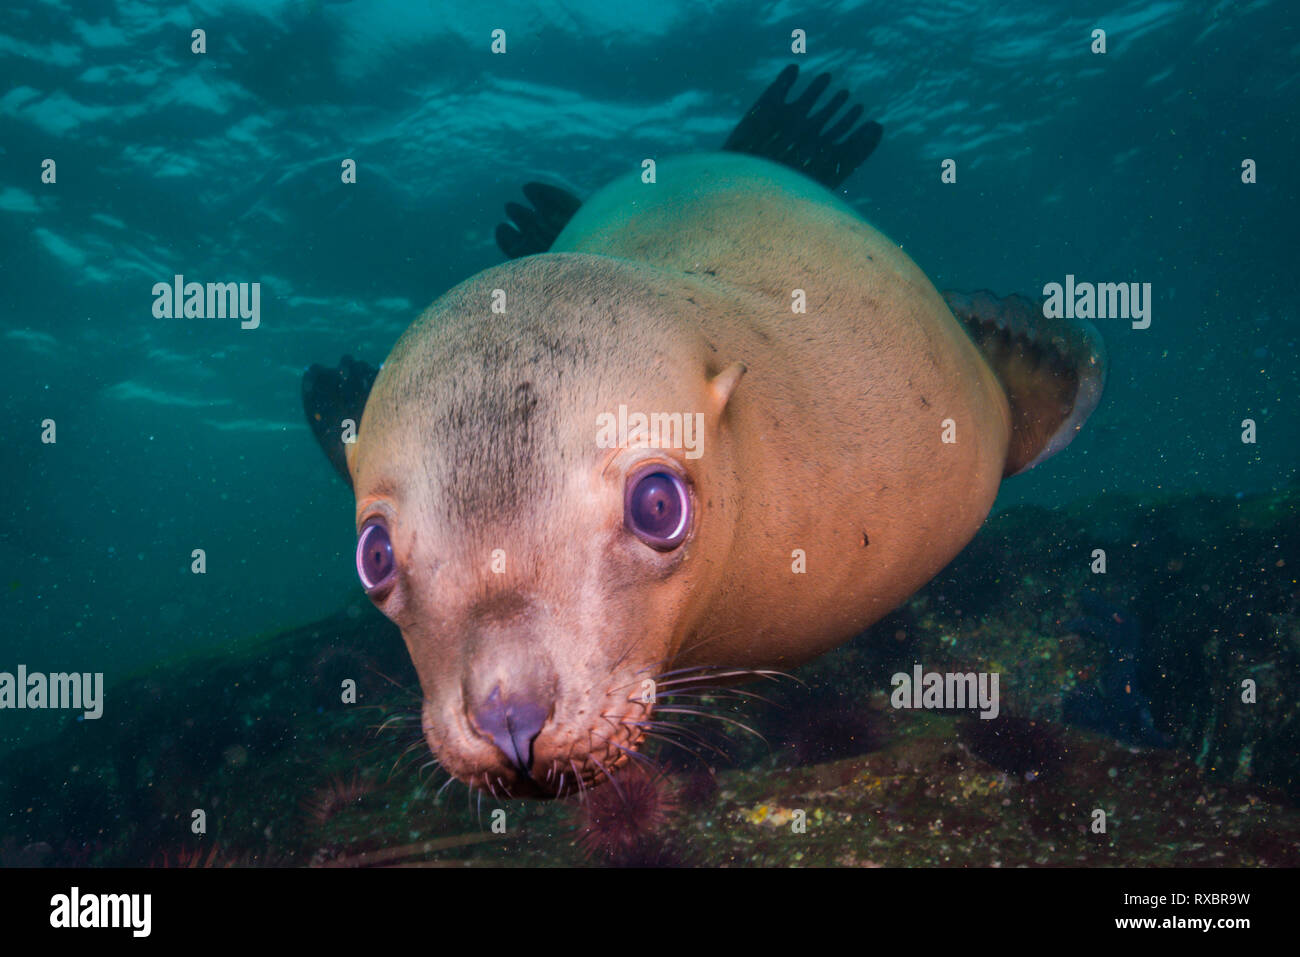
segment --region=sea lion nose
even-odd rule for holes
[[[549,708],[528,697],[503,698],[499,684],[493,690],[483,704],[474,713],[474,720],[480,732],[494,742],[513,766],[525,775],[530,777],[533,760],[533,743],[541,732],[549,717]]]

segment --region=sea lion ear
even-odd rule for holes
[[[1042,307],[1024,296],[998,297],[984,291],[973,293],[944,292],[944,299],[991,365],[1007,395],[1013,422],[1004,477],[1026,471],[1062,450],[1076,435],[1100,401],[1106,380],[1107,358],[1100,335],[1089,323],[1044,316]]]
[[[734,391],[747,369],[743,362],[736,361],[712,377],[709,382],[709,393],[713,403],[712,411],[715,416],[720,414],[724,410]]]

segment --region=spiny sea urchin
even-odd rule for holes
[[[316,790],[312,795],[303,801],[301,807],[307,817],[319,827],[324,827],[335,815],[352,806],[374,790],[374,785],[361,777],[360,773],[354,772],[350,779],[337,775],[325,786]]]
[[[649,771],[637,765],[629,765],[604,784],[589,791],[579,810],[580,831],[576,841],[588,858],[601,858],[610,863],[623,866],[641,866],[667,863],[660,833],[677,806],[676,792],[666,776]]]
[[[224,851],[217,844],[207,848],[182,846],[178,848],[161,850],[155,856],[150,866],[160,868],[179,868],[186,869],[209,868],[231,868],[237,866],[238,860]]]

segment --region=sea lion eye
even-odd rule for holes
[[[625,496],[625,526],[647,544],[656,549],[666,551],[678,547],[685,538],[690,525],[690,497],[684,481],[676,474],[661,466],[651,466],[635,472],[627,482]]]
[[[363,587],[372,595],[390,584],[395,574],[396,564],[388,531],[380,519],[373,520],[363,528],[359,537],[356,555],[356,568]]]

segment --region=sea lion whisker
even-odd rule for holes
[[[795,676],[772,669],[750,668],[742,666],[721,665],[686,670],[665,672],[657,676],[656,683],[663,683],[664,679],[668,679],[672,681],[685,680],[701,680],[713,677],[749,676],[756,677],[780,677],[798,680]]]
[[[360,711],[379,711],[383,717],[379,725],[371,725],[372,728],[382,728],[393,722],[402,722],[410,720],[416,713],[416,709],[404,708],[394,709],[388,706],[377,704],[373,705],[360,705],[354,706]]]
[[[648,636],[649,632],[643,632],[624,648],[624,649],[609,669],[610,672],[615,672],[636,648],[640,642],[645,640]],[[583,693],[588,695],[592,689],[596,687],[597,682],[593,682]],[[633,674],[640,674],[652,667],[656,667],[652,665],[646,668],[640,669]],[[628,687],[638,682],[634,681],[622,687]],[[620,688],[612,689],[612,691],[622,690]]]
[[[766,744],[770,744],[764,736],[749,726],[737,720],[727,716],[691,708],[673,707],[660,707],[659,712],[687,714],[703,718],[709,718],[730,724],[755,736]]]
[[[652,677],[656,679],[681,674],[692,673],[711,669],[713,666],[704,665],[692,666],[666,671],[655,671],[653,670],[661,665],[652,664],[640,669],[635,673],[639,675],[647,673],[652,673]]]
[[[432,791],[433,797],[433,802],[435,806],[441,806],[443,795],[451,785],[461,783],[454,775],[447,773],[446,779],[434,790],[436,779],[429,782],[427,786],[422,785],[419,793],[420,797]]]
[[[652,664],[638,670],[635,674],[639,675],[652,672],[651,677],[657,684],[664,679],[692,675],[705,674],[723,670],[731,670],[737,666],[723,665],[696,665],[655,671],[654,668],[662,668],[670,662],[662,661],[657,665]],[[680,657],[680,650],[675,657]],[[729,633],[720,633],[724,635]]]
[[[628,802],[624,791],[611,771],[605,767],[603,763],[593,754],[588,754],[588,758],[605,776],[607,783],[614,787],[616,793],[625,807],[627,807]]]
[[[412,735],[404,746],[393,758],[390,770],[390,775],[395,771],[398,765],[404,762],[412,755],[419,755],[422,749],[424,753],[431,753],[422,735]],[[387,757],[392,755],[391,747],[382,746],[387,742],[377,742],[374,746],[366,749],[361,753],[360,758],[368,758],[373,755]]]
[[[704,767],[708,768],[709,764],[699,753],[692,748],[682,743],[664,735],[659,734],[655,732],[645,731],[646,736],[663,742],[685,751],[701,763]],[[724,755],[725,759],[730,760],[729,756]]]
[[[410,722],[414,716],[403,713],[390,715],[386,718],[378,725],[372,727],[376,734],[388,731],[392,726]]]
[[[590,732],[591,736],[597,739],[602,746],[618,746],[615,736],[625,737],[630,739],[630,736],[620,732],[620,725],[628,727],[621,721],[610,721],[611,727],[611,733],[601,736],[594,729]],[[612,765],[616,771],[621,766],[617,758]]]
[[[394,758],[388,770],[387,780],[391,780],[398,774],[399,768],[408,755],[414,749],[409,747]]]
[[[788,679],[800,684],[804,684],[799,678],[784,671],[772,671],[765,668],[728,668],[728,670],[710,672],[710,674],[681,677],[667,681],[669,685],[682,684],[691,684],[712,679],[724,679],[724,677],[761,677],[765,680],[772,681],[778,681],[782,679]]]
[[[432,777],[436,779],[438,772],[442,770],[441,765],[435,760],[422,765],[417,773],[417,784],[422,790],[425,786],[424,777],[425,773],[430,766],[433,766]],[[449,776],[449,780],[454,780],[454,776]]]
[[[458,780],[454,775],[450,775],[447,781],[439,788],[434,797],[434,803],[437,804],[440,800],[443,793],[450,785]]]
[[[409,738],[406,747],[401,750],[403,754],[421,747],[428,748],[429,742],[424,735],[424,728],[421,727],[420,732],[411,731],[407,731]]]
[[[427,747],[427,743],[422,735],[417,737],[403,749],[399,757],[403,757],[411,752],[416,750],[422,746]]]
[[[653,676],[657,683],[662,679],[682,675],[708,671],[713,671],[726,666],[706,665],[697,665],[658,672]]]
[[[623,719],[630,716],[621,712],[617,713],[602,712],[598,715],[613,724],[621,723]],[[641,700],[638,698],[632,698],[628,701],[637,702]],[[643,712],[642,715],[643,716],[648,712]]]
[[[670,690],[661,696],[683,692],[687,693],[710,694],[730,696],[757,697],[763,697],[757,692],[739,688],[734,685],[725,683],[713,684],[691,682],[670,686]]]
[[[651,664],[637,670],[633,674],[639,676],[650,673],[650,679],[658,686],[664,683],[664,679],[684,680],[702,680],[708,677],[730,677],[750,673],[750,669],[739,669],[732,666],[720,665],[700,665],[684,667],[665,671],[653,670],[662,666],[662,662],[658,664]],[[645,679],[638,677],[626,684],[610,688],[606,694],[612,694],[641,684]],[[767,673],[755,671],[754,674]],[[685,676],[695,676],[690,679]],[[726,674],[719,675],[719,671]]]
[[[651,674],[650,679],[657,687],[676,683],[680,681],[702,680],[712,677],[719,677],[717,671],[727,671],[722,677],[733,676],[750,673],[744,669],[737,670],[727,666],[691,666],[693,667],[679,669]],[[608,689],[610,694],[635,686],[639,686],[645,679],[636,679],[623,685]],[[638,670],[637,674],[643,674],[650,671],[653,666]],[[692,677],[686,676],[699,672]]]
[[[732,759],[730,755],[696,731],[676,723],[660,722],[646,722],[642,723],[628,722],[642,729],[643,733],[650,734],[651,729],[661,735],[676,735],[710,750],[729,763]]]
[[[380,730],[371,725],[369,730],[375,730],[375,733],[360,756],[367,757],[376,754],[387,754],[391,752],[391,741],[378,741]],[[417,736],[414,740],[419,740]]]
[[[499,776],[497,776],[497,784],[501,787],[502,791],[507,799],[513,799],[513,794],[508,784]],[[495,792],[493,797],[496,797]]]
[[[702,692],[697,692],[693,689],[688,692],[673,692],[659,695],[653,712],[656,716],[670,713],[691,714],[702,714],[694,711],[681,710],[680,700],[687,702],[694,701],[702,705],[718,698],[723,698],[724,702],[734,702],[728,706],[735,707],[748,703],[749,698],[755,698],[775,707],[782,707],[777,703],[759,694],[707,689]],[[660,719],[660,724],[671,727],[683,727],[675,722],[664,722]],[[724,719],[720,715],[708,714],[712,718]],[[611,715],[601,714],[602,718],[608,719]],[[634,697],[627,701],[637,701]],[[677,705],[672,708],[665,705]]]
[[[620,691],[635,687],[640,687],[642,683],[645,679],[636,679],[623,685],[611,687],[606,692],[607,695],[612,695]]]
[[[663,776],[666,772],[663,767],[652,759],[647,755],[634,749],[625,747],[616,742],[610,741],[609,743],[622,752],[627,755],[630,760],[636,760],[642,763],[646,766],[658,776]]]
[[[639,727],[643,726],[652,728],[656,730],[668,730],[700,736],[705,729],[699,722],[687,722],[674,719],[665,719],[658,716],[652,719],[646,718],[635,720],[630,720],[623,722],[630,726]]]
[[[664,681],[656,681],[656,687],[671,687],[679,685],[694,684],[715,679],[722,679],[734,677],[743,678],[762,678],[775,681],[785,678],[792,680],[802,685],[806,684],[796,677],[782,672],[773,671],[762,669],[731,669],[726,671],[722,671],[699,675],[674,678]]]
[[[656,699],[661,701],[679,698],[718,698],[746,702],[750,699],[755,699],[780,708],[778,703],[764,696],[752,692],[726,687],[714,687],[689,685],[686,690],[670,690],[664,693],[657,694]],[[638,700],[634,697],[627,700],[631,701]]]
[[[610,670],[612,672],[617,670],[641,641],[645,639],[647,633],[642,633],[639,637],[628,645],[620,656],[615,661]]]
[[[621,724],[623,716],[618,714],[612,714],[605,712],[601,712],[599,716],[602,719],[612,726],[617,730],[617,725]]]
[[[577,784],[579,800],[580,804],[586,802],[586,791],[581,773],[578,768],[574,760],[570,757],[569,762],[574,773]]]
[[[385,776],[385,782],[391,782],[396,779],[409,777],[414,768],[417,783],[422,781],[421,774],[428,764],[420,764],[418,758],[414,758],[407,762],[399,765],[396,761]]]
[[[370,672],[377,675],[387,681],[394,687],[408,695],[422,701],[422,694],[416,688],[398,681],[371,664],[366,667]]]
[[[406,713],[397,713],[389,716],[379,724],[369,724],[366,729],[371,732],[373,738],[377,739],[390,732],[403,733],[411,733],[413,724],[415,723],[414,716]],[[421,733],[415,737],[418,739],[423,737],[423,729],[421,725]],[[377,744],[377,748],[383,746]]]

